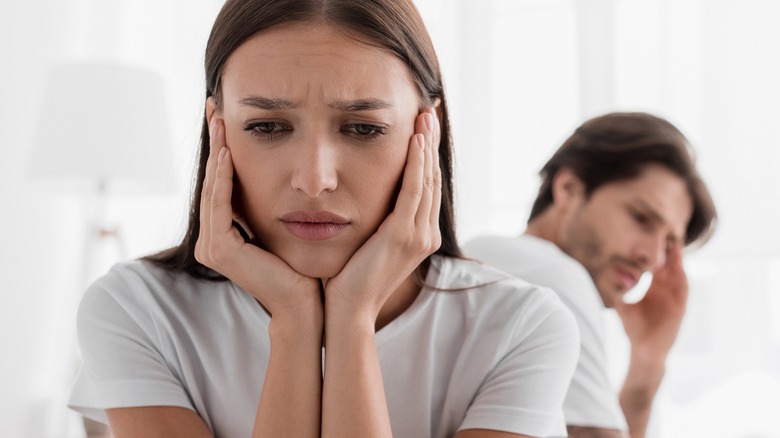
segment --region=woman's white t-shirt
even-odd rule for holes
[[[375,338],[394,437],[449,437],[464,429],[491,429],[535,436],[567,436],[561,407],[579,355],[579,334],[574,318],[552,291],[529,284],[476,262],[433,256],[425,286],[410,308],[375,334]],[[270,354],[269,316],[253,297],[229,281],[217,282],[196,279],[184,273],[166,271],[145,261],[118,264],[88,289],[79,308],[78,333],[83,362],[68,405],[91,419],[106,422],[105,408],[175,405],[196,411],[216,437],[248,437],[252,431]]]

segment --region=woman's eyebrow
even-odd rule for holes
[[[269,98],[258,96],[251,96],[242,99],[239,101],[241,104],[265,110],[287,110],[296,108],[297,104],[289,100],[278,98]]]
[[[377,110],[391,108],[392,104],[383,100],[374,98],[370,98],[366,99],[361,99],[341,101],[336,101],[329,104],[329,107],[345,112],[352,112],[372,110]]]

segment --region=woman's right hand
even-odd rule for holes
[[[197,261],[223,275],[257,298],[272,315],[290,315],[294,317],[307,309],[318,312],[320,321],[322,317],[322,308],[319,280],[301,275],[278,257],[244,240],[237,228],[233,226],[234,216],[232,205],[233,179],[233,166],[231,153],[226,144],[224,122],[214,115],[209,126],[210,136],[210,149],[200,203],[200,228],[195,250],[195,257]]]

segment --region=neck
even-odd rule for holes
[[[529,220],[525,233],[551,242],[559,246],[559,239],[560,221],[551,209],[549,208],[530,221]]]

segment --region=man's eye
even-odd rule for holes
[[[635,220],[639,223],[645,225],[649,224],[650,220],[648,216],[642,213],[638,212],[633,212],[632,215]]]

